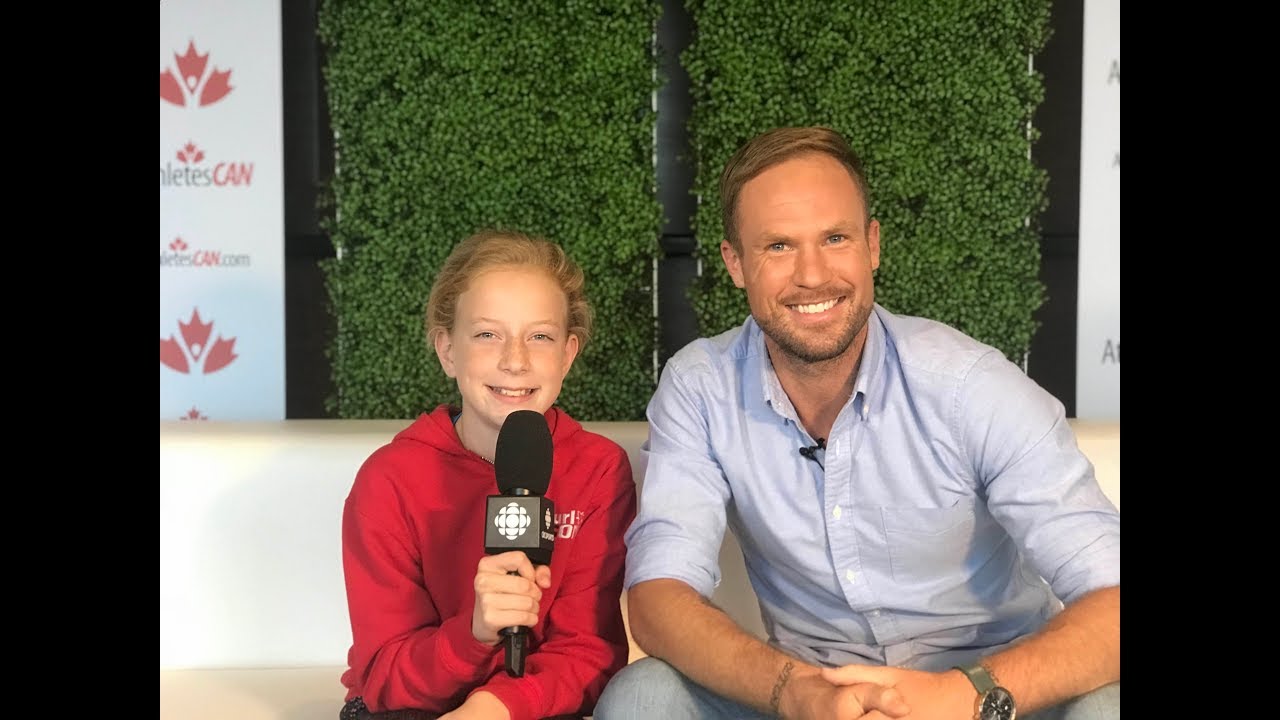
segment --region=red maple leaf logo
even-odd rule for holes
[[[180,252],[187,249],[189,246],[185,243],[181,237],[177,237],[174,241],[169,244],[170,249],[176,252]]]
[[[215,69],[206,83],[200,97],[200,106],[206,106],[212,104],[229,94],[232,89],[229,83],[231,71],[220,71]]]
[[[208,53],[201,55],[197,53],[192,39],[185,54],[179,57],[175,52],[175,60],[188,92],[194,91],[207,66]]]
[[[199,318],[198,309],[193,309],[192,319],[186,323],[179,321],[179,328],[186,346],[195,360],[199,360],[205,350],[205,346],[212,329],[212,323],[205,323]]]
[[[204,373],[208,374],[217,371],[230,364],[238,356],[234,352],[235,339],[225,340],[219,335],[210,349],[204,364]]]
[[[165,365],[181,373],[185,374],[189,372],[189,365],[181,346],[175,341],[171,335],[168,339],[160,339],[160,362]]]
[[[208,420],[208,417],[200,413],[200,411],[194,406],[178,419],[183,420]]]
[[[205,156],[203,152],[195,145],[193,141],[188,141],[177,153],[177,158],[184,163],[197,163],[203,160]]]
[[[165,70],[160,73],[160,99],[179,106],[183,106],[185,102],[184,94],[180,83],[169,70]]]
[[[167,338],[160,339],[160,363],[184,374],[190,372],[190,364],[187,359],[188,353],[192,361],[199,363],[203,355],[202,371],[205,375],[226,367],[239,356],[234,352],[235,338],[224,339],[220,334],[210,346],[208,341],[212,331],[212,324],[202,321],[196,308],[193,312],[190,320],[185,323],[178,321],[181,343],[171,335]]]
[[[180,106],[186,106],[188,97],[195,93],[207,69],[209,54],[201,55],[197,52],[192,39],[184,55],[174,54],[177,68],[177,76],[170,68],[160,71],[160,96],[162,100]],[[220,100],[231,92],[232,88],[229,83],[231,71],[222,71],[215,67],[206,81],[199,95],[198,104],[205,107]]]

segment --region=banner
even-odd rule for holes
[[[1080,195],[1076,414],[1080,419],[1120,419],[1120,0],[1086,0],[1084,9]]]
[[[280,5],[256,0],[229,0],[213,3],[196,0],[166,0],[160,4],[160,420],[281,420],[285,415],[283,156]]]

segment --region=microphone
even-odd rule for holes
[[[811,446],[803,446],[798,449],[799,454],[806,459],[810,460],[818,464],[820,468],[824,469],[821,460],[819,460],[816,454],[816,450],[825,450],[825,438],[818,438],[815,445]]]
[[[553,527],[554,504],[543,496],[549,484],[552,472],[553,445],[546,418],[534,410],[517,410],[508,415],[499,431],[494,459],[494,465],[499,495],[488,495],[485,528],[485,553],[491,555],[521,549],[534,565],[550,565],[555,535]],[[504,642],[505,668],[510,676],[523,676],[528,640],[528,627],[514,626],[500,630]]]

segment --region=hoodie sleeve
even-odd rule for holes
[[[423,559],[409,532],[399,497],[367,464],[358,474],[356,484],[344,507],[342,532],[343,562],[353,640],[344,683],[349,687],[348,699],[360,694],[371,711],[414,707],[441,713],[459,704],[492,670],[496,648],[479,642],[472,637],[470,611],[442,618],[420,577]]]
[[[591,482],[595,490],[588,513],[579,527],[573,556],[560,571],[565,574],[559,590],[546,616],[543,641],[527,656],[525,676],[516,679],[499,672],[481,688],[497,696],[511,712],[511,720],[530,720],[563,714],[590,713],[609,679],[628,662],[629,648],[620,608],[625,555],[623,535],[636,513],[636,494],[630,463],[624,450],[615,446],[615,453],[599,464],[599,473]]]

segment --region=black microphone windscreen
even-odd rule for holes
[[[508,494],[517,489],[527,490],[529,494],[541,496],[546,492],[552,474],[553,444],[546,419],[541,413],[531,410],[517,410],[507,416],[498,434],[494,460],[495,473],[499,492]]]

